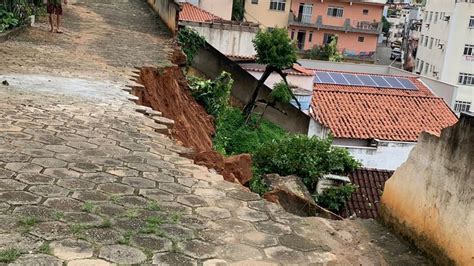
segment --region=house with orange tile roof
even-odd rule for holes
[[[428,132],[439,135],[442,129],[452,125],[457,122],[457,117],[442,98],[436,96],[424,81],[416,75],[388,74],[369,72],[356,72],[358,68],[338,70],[333,66],[332,68],[315,68],[315,79],[310,111],[311,120],[308,132],[309,136],[327,137],[331,135],[334,139],[334,145],[345,147],[356,159],[360,160],[364,167],[379,169],[394,170],[408,159],[409,153],[416,143],[421,132]]]
[[[257,24],[249,22],[239,22],[228,20],[192,4],[187,2],[181,3],[181,9],[179,13],[179,27],[188,27],[195,30],[206,39],[206,41],[222,53],[237,56],[245,56],[250,57],[256,54],[252,41],[260,28]]]
[[[214,14],[219,17],[226,20],[231,20],[232,14],[232,12],[233,0],[178,0],[178,2],[183,3],[188,3],[201,9],[202,10],[204,10],[209,13]]]

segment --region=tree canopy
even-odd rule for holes
[[[296,51],[296,47],[290,38],[289,39],[288,33],[285,29],[275,28],[276,29],[269,30],[259,31],[253,41],[254,47],[257,53],[256,58],[257,63],[265,65],[279,69],[285,69],[291,67],[297,60]]]

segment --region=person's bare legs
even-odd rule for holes
[[[61,19],[61,15],[57,15],[57,31],[55,32],[59,33],[63,33],[63,32],[60,28]]]
[[[51,26],[50,32],[54,32],[53,16],[53,14],[50,13],[49,16],[50,27]]]

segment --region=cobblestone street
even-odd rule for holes
[[[280,206],[267,202],[238,184],[226,182],[223,178],[181,156],[185,149],[166,136],[155,131],[163,126],[150,118],[160,114],[135,105],[123,89],[129,82],[134,66],[171,64],[167,59],[171,50],[171,37],[163,25],[147,6],[144,0],[90,2],[69,6],[65,10],[65,34],[50,34],[45,18],[15,39],[0,44],[0,81],[7,80],[10,86],[0,85],[0,254],[18,254],[14,265],[93,265],[153,263],[164,265],[226,265],[235,263],[243,265],[314,264],[389,264],[418,265],[427,263],[425,258],[374,221],[333,221],[315,217],[303,218],[286,213]]]

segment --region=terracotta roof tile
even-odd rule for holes
[[[393,171],[363,168],[356,170],[349,174],[349,178],[353,184],[358,186],[358,189],[352,195],[347,203],[345,212],[343,216],[347,217],[355,215],[360,218],[377,218],[380,199],[383,191],[385,182],[393,175]]]
[[[452,125],[457,122],[457,118],[442,99],[433,95],[425,85],[416,78],[408,78],[416,85],[417,90],[390,89],[359,86],[352,86],[325,84],[315,84],[313,93],[312,106],[312,117],[330,129],[333,135],[337,138],[362,139],[375,139],[397,141],[407,141],[412,142],[416,141],[420,133],[424,131],[434,132],[439,135],[442,129]]]
[[[182,4],[182,9],[179,13],[179,20],[183,21],[202,22],[206,22],[216,20],[223,20],[223,19],[209,12],[191,4],[186,2]]]

